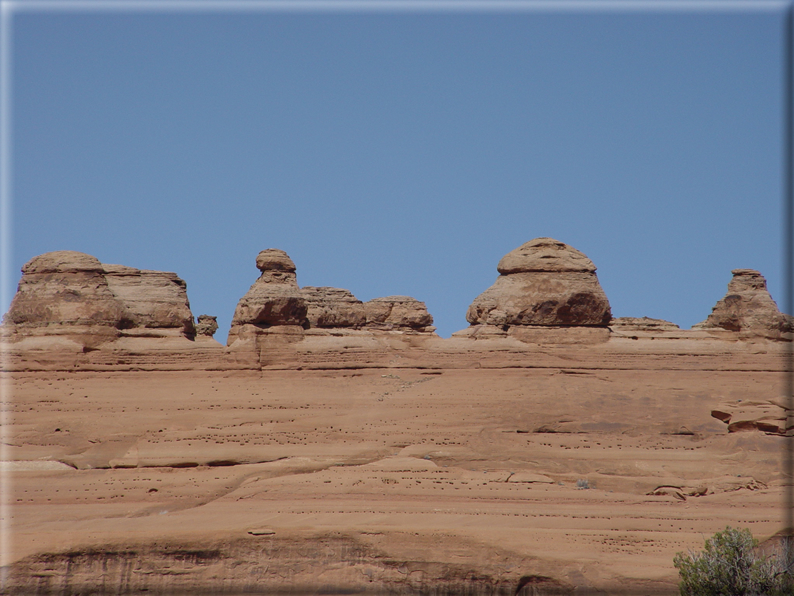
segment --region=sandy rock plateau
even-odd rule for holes
[[[3,327],[4,444],[1,464],[8,515],[2,551],[3,591],[15,594],[344,593],[507,595],[608,593],[676,594],[675,552],[702,548],[703,539],[728,525],[748,528],[762,540],[782,529],[781,455],[787,442],[783,376],[790,358],[790,320],[778,312],[759,273],[736,272],[728,293],[704,324],[690,331],[649,317],[614,319],[588,257],[565,244],[542,237],[502,258],[496,284],[474,300],[467,316],[470,326],[446,340],[437,336],[424,303],[396,295],[361,303],[347,289],[298,287],[294,262],[281,250],[262,251],[255,262],[261,274],[237,306],[227,347],[215,341],[212,316],[193,323],[184,282],[172,274],[105,265],[83,253],[47,253],[28,262]]]

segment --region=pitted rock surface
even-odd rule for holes
[[[388,330],[401,330],[408,329],[431,332],[436,329],[432,327],[433,317],[428,313],[425,303],[408,296],[390,296],[372,299],[364,304],[366,315],[366,326],[373,329]]]
[[[791,333],[794,329],[794,317],[781,313],[768,291],[765,278],[758,271],[750,269],[732,269],[733,278],[728,285],[727,294],[713,307],[712,312],[705,321],[693,326],[693,329],[710,329],[719,328],[741,333],[745,335],[755,335],[772,339],[780,339],[784,333]]]
[[[307,303],[307,319],[310,328],[359,328],[365,326],[366,318],[364,304],[349,291],[344,289],[329,287],[316,287],[308,286],[299,290]]]
[[[501,275],[492,286],[475,299],[467,311],[466,319],[473,325],[483,324],[504,327],[519,325],[552,326],[607,326],[611,319],[610,305],[598,281],[593,263],[581,252],[559,241],[549,238],[537,238],[510,252],[501,259],[497,268]]]

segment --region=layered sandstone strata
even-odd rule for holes
[[[309,328],[348,328],[357,329],[363,327],[367,322],[364,304],[349,291],[345,289],[330,287],[320,287],[306,286],[299,291],[307,303],[307,322]]]
[[[269,249],[258,253],[257,266],[262,273],[238,304],[232,322],[227,345],[232,346],[238,340],[248,341],[254,338],[266,336],[277,344],[293,343],[304,339],[304,331],[311,330],[310,337],[315,338],[331,332],[353,334],[360,332],[370,339],[372,331],[412,331],[432,333],[435,329],[432,325],[433,320],[424,303],[408,296],[393,296],[374,299],[362,304],[349,290],[331,287],[298,287],[295,264],[283,250]],[[243,348],[242,343],[234,348]]]
[[[364,305],[366,314],[366,323],[368,328],[382,330],[411,330],[421,332],[431,332],[435,331],[432,317],[427,310],[425,303],[408,296],[391,296],[372,299]]]
[[[134,328],[163,328],[178,329],[188,336],[195,335],[195,329],[187,295],[186,282],[174,273],[140,269],[119,265],[103,265],[108,286],[113,294],[123,303],[128,319]]]
[[[581,252],[559,241],[549,238],[537,238],[510,252],[501,259],[497,267],[500,275],[492,286],[476,298],[468,309],[466,317],[471,325],[486,325],[507,328],[514,326],[581,326],[606,327],[611,319],[610,305],[596,277],[594,264]]]
[[[780,339],[794,330],[794,317],[781,313],[768,291],[765,278],[758,271],[750,269],[732,269],[733,278],[728,285],[727,294],[713,307],[712,312],[705,321],[693,326],[693,329],[723,329],[739,333],[744,336],[755,336],[773,339]]]
[[[260,276],[238,303],[232,321],[227,344],[231,345],[235,340],[253,337],[273,327],[287,327],[298,331],[302,329],[307,317],[307,304],[297,284],[295,264],[284,251],[277,249],[268,249],[260,252],[256,259],[256,266],[261,272]]]
[[[62,336],[80,341],[87,347],[113,339],[123,334],[170,332],[192,337],[195,331],[184,281],[173,273],[144,270],[116,265],[104,265],[93,256],[74,251],[55,251],[35,257],[23,266],[18,290],[3,321],[5,335],[13,341],[32,336]]]
[[[680,327],[674,323],[665,320],[646,317],[636,318],[638,317],[619,317],[611,320],[609,325],[613,330],[626,331],[640,331],[659,332],[680,330]]]

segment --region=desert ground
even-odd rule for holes
[[[704,539],[727,526],[748,528],[762,541],[782,529],[783,482],[780,471],[785,438],[755,429],[733,433],[710,413],[723,405],[780,400],[783,393],[783,343],[767,342],[615,339],[593,346],[527,346],[522,353],[481,350],[474,356],[457,353],[423,367],[408,359],[364,366],[247,370],[90,370],[20,370],[2,373],[7,395],[12,396],[6,432],[5,492],[10,506],[4,568],[10,593],[136,593],[286,591],[309,593],[371,592],[500,594],[533,593],[676,593],[675,552],[702,548]]]

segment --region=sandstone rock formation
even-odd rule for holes
[[[307,319],[309,328],[352,328],[357,329],[363,327],[366,322],[365,305],[348,290],[330,287],[316,287],[308,286],[301,289],[300,292],[307,304]]]
[[[263,330],[276,326],[303,327],[307,316],[307,304],[297,284],[295,264],[284,251],[277,249],[267,249],[259,253],[256,259],[256,266],[262,273],[238,303],[232,321],[228,341],[230,346],[235,339],[255,335]]]
[[[107,282],[111,291],[123,304],[132,327],[151,328],[177,328],[182,330],[185,335],[195,335],[195,330],[186,290],[186,283],[174,273],[140,269],[119,265],[103,265]]]
[[[91,255],[73,251],[55,251],[35,257],[23,266],[18,290],[3,321],[6,334],[19,338],[30,336],[69,336],[89,343],[118,337],[122,330],[146,329],[178,331],[191,338],[194,333],[193,320],[187,296],[185,282],[172,273],[142,270],[116,265],[104,265]]]
[[[58,251],[44,254],[33,258],[22,267],[22,275],[17,292],[4,319],[4,324],[13,325],[17,333],[33,335],[64,331],[71,327],[97,327],[120,328],[129,324],[122,306],[109,288],[102,265],[96,257],[73,251]]]
[[[596,267],[583,253],[563,243],[550,238],[538,238],[524,244],[503,257],[497,266],[500,276],[493,285],[474,300],[467,312],[467,321],[473,325],[488,325],[506,328],[512,326],[587,326],[606,327],[611,319],[610,305],[595,275]]]
[[[200,336],[212,337],[218,328],[217,317],[204,314],[198,316],[196,327],[196,334]]]
[[[680,330],[679,326],[671,322],[665,320],[646,317],[637,318],[635,317],[619,317],[611,320],[609,324],[610,327],[617,330],[627,330],[648,331],[652,332],[657,331],[669,331]]]
[[[432,319],[423,303],[411,297],[395,296],[374,299],[364,304],[349,291],[341,288],[308,286],[301,289],[297,284],[295,264],[283,250],[269,249],[258,254],[257,266],[263,273],[240,301],[234,315],[227,345],[231,346],[237,339],[247,339],[263,335],[278,336],[280,340],[293,341],[302,339],[304,330],[317,330],[322,336],[322,329],[344,329],[354,331],[389,331],[393,330],[406,331],[433,332]]]
[[[693,329],[714,329],[719,328],[740,333],[745,336],[759,336],[774,339],[780,339],[784,333],[791,333],[794,329],[794,318],[780,312],[776,304],[768,292],[765,279],[758,271],[750,269],[732,269],[733,278],[728,285],[728,292],[713,308],[711,313],[706,320],[694,326]]]
[[[432,327],[433,319],[427,310],[425,303],[408,296],[390,296],[386,297],[376,298],[365,303],[364,307],[366,314],[366,326],[371,329],[386,330],[413,330],[423,332],[432,332],[436,329]]]
[[[787,417],[786,408],[781,404],[771,400],[760,401],[748,400],[737,400],[721,403],[715,408],[711,410],[711,416],[723,422],[728,425],[728,432],[737,432],[758,430],[767,433],[785,435],[787,430]]]

